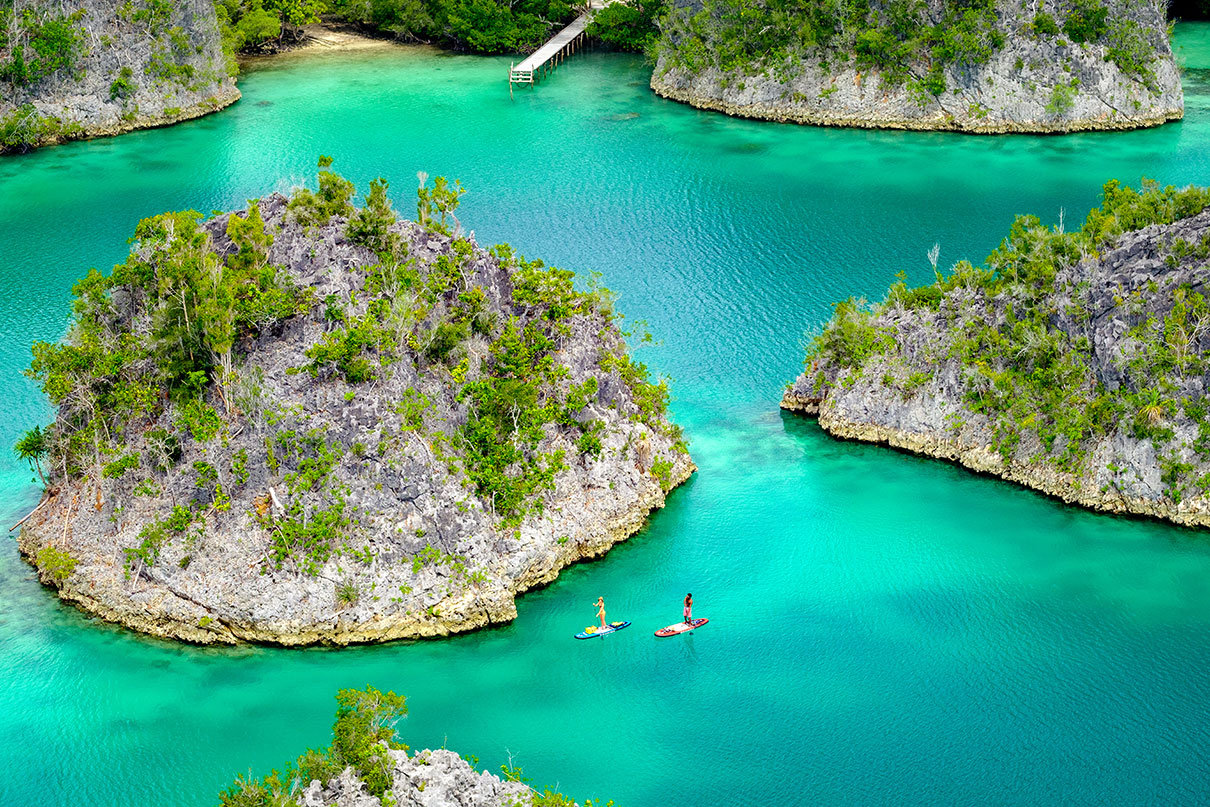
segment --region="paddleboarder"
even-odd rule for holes
[[[606,612],[603,597],[599,597],[595,604],[598,610],[597,616],[600,617],[601,629],[605,629],[607,627],[606,620]]]
[[[671,624],[654,632],[656,637],[669,637],[691,632],[710,621],[706,618],[694,618],[692,614],[693,598],[689,592],[684,598],[683,605],[683,621]]]

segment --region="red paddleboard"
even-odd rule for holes
[[[706,618],[697,618],[688,623],[682,621],[655,631],[654,635],[658,637],[663,637],[672,636],[691,631],[710,621]]]

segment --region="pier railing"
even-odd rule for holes
[[[510,95],[514,84],[528,84],[532,86],[541,77],[547,74],[567,57],[583,47],[587,41],[585,30],[597,11],[613,0],[590,0],[586,11],[557,33],[540,48],[519,64],[511,64],[509,73]]]

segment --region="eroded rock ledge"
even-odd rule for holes
[[[750,24],[751,11],[739,11],[734,0],[678,1],[663,26],[657,63],[651,81],[653,90],[664,97],[737,116],[814,125],[983,133],[1054,133],[1148,127],[1183,118],[1184,102],[1180,77],[1169,42],[1164,4],[1111,0],[1021,2],[1002,0],[961,4],[933,0],[916,7],[911,25],[889,26],[890,4],[870,4],[869,17],[856,24],[849,19],[834,29],[821,21],[836,15],[834,8],[809,0],[792,3],[799,16],[768,17],[764,26]],[[754,31],[761,31],[754,43],[744,44]],[[797,20],[798,27],[786,27],[786,19]]]
[[[781,407],[818,418],[821,428],[838,438],[880,443],[957,463],[1099,511],[1155,517],[1190,526],[1210,526],[1210,308],[1205,295],[1210,273],[1210,193],[1151,187],[1139,195],[1110,182],[1102,208],[1093,211],[1081,231],[1066,234],[1042,227],[1034,217],[1020,217],[1008,238],[981,269],[962,263],[934,285],[913,290],[896,283],[883,303],[871,307],[854,300],[842,304],[809,351],[808,368],[784,393]]]
[[[61,598],[110,621],[153,635],[202,643],[342,644],[444,635],[510,621],[518,593],[553,580],[566,565],[600,555],[641,528],[648,514],[695,470],[678,429],[664,417],[667,391],[631,361],[604,291],[574,291],[570,274],[519,259],[505,246],[486,251],[440,223],[436,206],[425,225],[396,220],[381,186],[361,212],[347,205],[352,186],[324,170],[319,194],[268,197],[247,213],[213,219],[171,213],[142,222],[131,258],[107,279],[95,273],[77,287],[79,317],[66,345],[37,345],[33,370],[59,408],[58,419],[44,434],[50,493],[20,531],[19,546]],[[227,356],[206,329],[233,322],[234,341]],[[214,305],[229,293],[235,304],[225,313]]]

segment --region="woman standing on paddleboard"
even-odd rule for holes
[[[685,598],[684,603],[684,611],[683,609],[684,622],[689,625],[692,621],[691,610],[692,612],[692,594],[688,593]]]
[[[606,614],[603,597],[599,597],[595,604],[598,609],[597,615],[600,619],[601,623],[601,629],[605,629],[607,627],[606,622]]]

